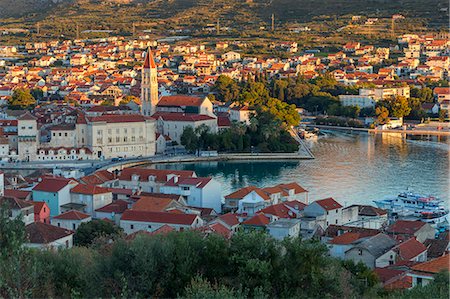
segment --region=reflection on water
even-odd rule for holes
[[[195,170],[199,176],[212,176],[222,183],[224,195],[244,186],[253,185],[263,187],[291,181],[295,181],[309,190],[311,200],[332,196],[343,204],[362,203],[368,204],[377,199],[393,196],[409,187],[417,192],[433,194],[447,200],[449,196],[449,158],[450,142],[448,138],[433,136],[416,136],[405,138],[400,134],[396,135],[390,134],[369,135],[365,133],[339,133],[329,131],[326,137],[312,144],[312,150],[317,159],[294,162],[218,162],[159,165],[158,168],[174,168]]]

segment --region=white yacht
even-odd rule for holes
[[[439,225],[448,223],[449,210],[444,201],[432,196],[426,196],[407,191],[399,194],[395,199],[387,199],[373,202],[380,208],[388,210],[391,215],[397,216],[403,218],[412,218],[433,224]]]

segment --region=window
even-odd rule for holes
[[[417,285],[422,286],[423,282],[421,277],[417,277]]]
[[[132,223],[130,226],[130,229],[134,229],[134,225]]]
[[[152,228],[151,225],[148,225],[148,228],[151,229]]]
[[[57,226],[60,227],[60,223],[58,221]]]
[[[358,255],[361,256],[362,256],[362,250],[360,248],[358,251]]]
[[[72,224],[73,230],[76,230],[76,224],[74,223]]]
[[[65,242],[66,248],[69,248],[69,242],[67,239]]]

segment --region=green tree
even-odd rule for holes
[[[216,81],[215,85],[214,85],[213,89],[217,94],[217,96],[218,100],[224,102],[233,101],[237,99],[239,94],[239,88],[238,84],[234,80],[229,77],[224,75],[220,75]]]
[[[110,240],[114,240],[121,235],[121,229],[112,223],[108,221],[102,220],[92,220],[92,221],[81,224],[77,229],[74,235],[74,244],[80,246],[88,246],[92,244],[94,240],[101,237],[106,238]]]
[[[187,126],[184,130],[180,138],[181,144],[182,145],[190,152],[195,152],[198,148],[199,140],[197,135],[194,130],[191,126]]]
[[[140,101],[140,99],[134,96],[130,95],[127,95],[129,96],[125,96],[120,102],[119,105],[125,105],[131,102],[132,101],[136,103],[139,103]]]
[[[30,92],[30,90],[25,88],[19,88],[15,90],[14,91],[9,101],[8,106],[12,109],[30,109],[34,107],[36,103],[35,99]]]
[[[43,93],[42,89],[38,88],[32,88],[30,92],[34,99],[38,101],[41,101],[43,98]]]
[[[380,107],[376,107],[375,112],[375,113],[377,116],[377,120],[379,124],[385,124],[389,122],[390,121],[389,116],[389,111],[386,107],[382,106],[378,106]]]
[[[402,118],[409,115],[411,111],[408,101],[405,96],[394,96],[384,100],[381,104],[381,105],[385,105],[386,107],[389,111],[391,116],[398,118]]]

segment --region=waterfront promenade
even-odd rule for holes
[[[320,129],[335,130],[355,131],[359,131],[371,133],[385,133],[389,134],[390,133],[412,135],[427,135],[446,136],[450,136],[450,130],[442,130],[420,129],[405,130],[401,129],[371,129],[367,128],[345,127],[339,126],[319,125],[310,125],[310,127],[315,127]]]

